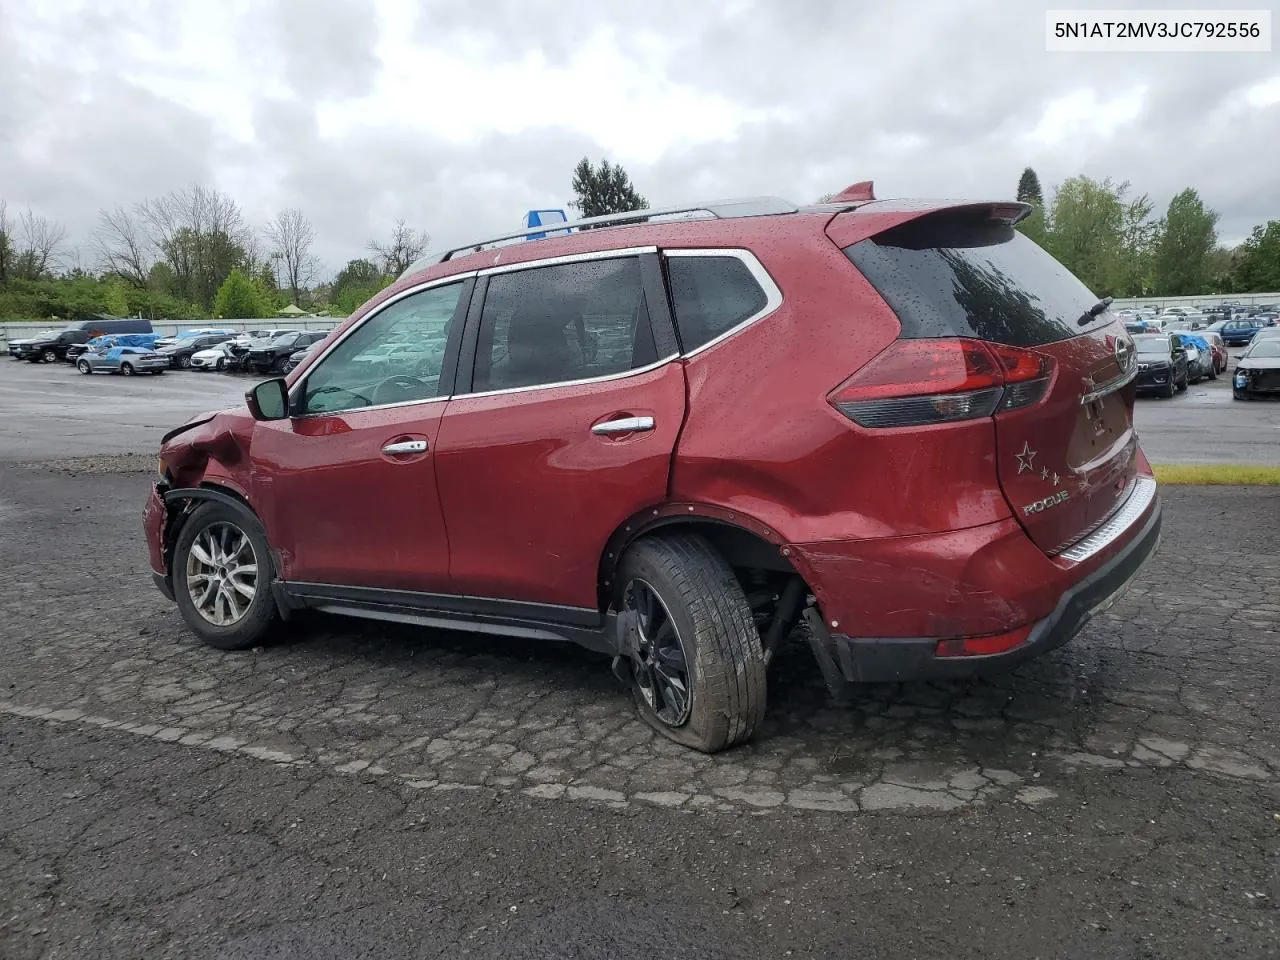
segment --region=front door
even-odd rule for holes
[[[497,273],[488,278],[474,349],[464,345],[458,396],[450,401],[440,429],[436,459],[437,476],[451,545],[450,579],[453,592],[470,596],[595,609],[599,564],[608,538],[634,513],[666,499],[671,458],[685,413],[684,366],[674,358],[674,335],[658,325],[671,323],[662,304],[651,312],[644,291],[640,257],[624,256]],[[645,268],[652,290],[654,273]]]
[[[436,486],[433,460],[442,416],[452,375],[442,377],[447,338],[458,335],[472,281],[463,280],[420,290],[386,302],[319,359],[293,388],[291,418],[256,423],[252,444],[254,500],[263,517],[270,541],[279,551],[280,576],[287,581],[401,590],[438,591],[446,586],[449,553]],[[389,345],[410,345],[416,362],[388,371],[380,360]]]

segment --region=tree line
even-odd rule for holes
[[[284,209],[258,230],[251,228],[234,198],[214,189],[195,184],[133,205],[100,210],[95,229],[80,247],[69,246],[65,227],[30,210],[11,215],[6,202],[0,198],[0,319],[73,318],[96,314],[135,315],[174,320],[269,317],[289,304],[317,312],[347,314],[388,284],[425,251],[429,234],[397,220],[386,239],[368,242],[369,257],[352,260],[330,280],[321,281],[321,265],[312,252],[316,233],[310,219],[299,209]]]
[[[258,231],[251,228],[234,199],[214,189],[195,185],[135,204],[102,210],[86,246],[70,248],[64,226],[28,210],[12,215],[0,198],[0,319],[67,318],[103,313],[179,320],[268,317],[290,303],[315,312],[346,315],[390,283],[424,254],[429,235],[398,220],[386,238],[367,243],[368,256],[350,260],[330,280],[321,280],[321,266],[312,252],[316,235],[311,221],[297,208],[284,209]],[[1280,219],[1257,225],[1245,241],[1231,249],[1218,243],[1218,216],[1190,186],[1177,194],[1158,218],[1148,194],[1135,195],[1129,183],[1078,176],[1061,182],[1046,201],[1036,171],[1026,167],[1017,183],[1016,197],[1033,208],[1018,228],[1054,255],[1101,296],[1132,297],[1280,291]],[[583,218],[649,208],[621,165],[584,158],[571,171],[572,206]],[[93,265],[82,266],[87,249]]]
[[[1033,211],[1018,228],[1046,249],[1100,296],[1133,297],[1280,291],[1280,219],[1255,226],[1250,237],[1233,248],[1220,245],[1217,230],[1219,214],[1205,205],[1195,188],[1187,187],[1173,197],[1163,215],[1158,218],[1148,194],[1135,195],[1129,183],[1078,176],[1062,181],[1046,203],[1036,171],[1026,167],[1017,183],[1016,198],[1031,205]]]

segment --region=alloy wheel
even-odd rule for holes
[[[635,615],[635,655],[633,670],[636,688],[659,721],[670,727],[680,727],[688,719],[691,705],[689,666],[687,654],[677,628],[665,603],[651,585],[637,578],[629,583],[624,594],[623,609]]]
[[[256,596],[258,583],[258,568],[256,552],[248,535],[232,522],[220,521],[209,525],[196,536],[188,552],[185,572],[187,589],[194,608],[199,615],[211,624],[224,627],[236,624],[247,614]]]

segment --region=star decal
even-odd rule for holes
[[[1042,479],[1047,480],[1049,476],[1050,472],[1047,467],[1042,468],[1040,474]]]
[[[1028,442],[1024,441],[1024,447],[1022,452],[1015,454],[1018,464],[1018,474],[1025,472],[1034,472],[1034,468],[1033,461],[1037,452],[1031,449]]]
[[[1059,485],[1060,477],[1056,472],[1052,474],[1052,481],[1055,487]]]

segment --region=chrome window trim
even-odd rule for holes
[[[782,292],[768,272],[751,251],[740,248],[675,248],[662,250],[663,256],[669,259],[690,257],[709,258],[731,257],[741,261],[766,295],[766,304],[761,309],[705,343],[682,354],[686,358],[692,358],[725,340],[776,311],[783,303]],[[672,307],[674,320],[678,331],[679,319],[673,299]]]
[[[506,264],[501,264],[475,271],[476,275],[483,276],[527,270],[573,263],[617,258],[636,257],[648,253],[658,253],[658,247],[651,245],[645,246],[620,248],[564,255],[535,260]]]
[[[579,386],[621,379],[650,372],[678,358],[680,354],[674,353],[642,367],[590,378],[544,384],[540,384],[461,394],[457,394],[448,399],[458,400],[528,392],[558,388]]]
[[[331,352],[358,330],[389,307],[417,293],[475,277],[477,272],[473,270],[427,281],[409,287],[384,301],[354,324],[332,343],[310,364],[306,373],[290,388],[288,399],[291,408],[313,371],[321,365]],[[369,406],[348,408],[344,410],[328,411],[292,415],[287,419],[298,420],[324,416],[334,416],[351,413],[425,404],[450,399],[446,396]],[[465,315],[460,322],[465,323]]]
[[[1078,563],[1087,560],[1119,539],[1145,512],[1156,497],[1157,483],[1153,477],[1139,476],[1135,480],[1128,496],[1122,506],[1098,528],[1071,546],[1056,555],[1060,558]]]

